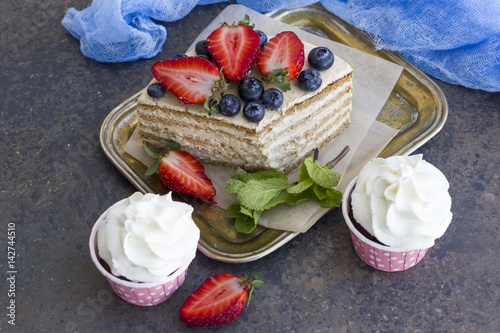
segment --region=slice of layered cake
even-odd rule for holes
[[[278,70],[263,74],[265,66],[283,55],[275,56],[284,46],[291,47],[290,40],[275,40],[281,33],[270,39],[261,51],[259,46],[252,65],[244,78],[231,74],[220,74],[227,78],[232,75],[224,95],[236,96],[236,101],[230,101],[230,105],[240,102],[242,111],[230,116],[225,115],[221,112],[208,112],[204,104],[187,104],[179,95],[178,90],[184,89],[182,93],[187,94],[188,86],[181,89],[165,83],[165,76],[155,75],[168,90],[161,98],[151,97],[145,88],[138,100],[138,113],[139,117],[138,130],[139,138],[152,146],[163,147],[168,140],[179,142],[182,148],[204,163],[240,167],[248,171],[272,169],[288,172],[296,167],[317,148],[321,148],[344,130],[349,125],[352,100],[352,68],[341,58],[331,56],[333,63],[325,67],[319,66],[320,71],[307,69],[311,67],[318,67],[315,59],[308,56],[315,46],[299,41],[303,48],[302,55],[295,50],[289,54],[298,57],[303,65],[292,77],[288,76],[286,82],[290,88],[282,88],[279,92],[283,98],[282,104],[277,96],[277,104],[264,103],[262,91],[278,91],[276,84],[262,80],[263,76],[279,76]],[[242,92],[244,84],[262,86],[258,97],[248,97],[253,94],[251,86],[249,93]],[[221,66],[218,61],[218,55],[209,47],[215,44],[211,36],[207,40],[208,48],[218,66],[211,64],[217,69],[231,66]],[[169,66],[188,61],[181,59],[167,61]],[[197,84],[190,75],[185,75],[187,83]],[[174,81],[182,75],[169,73]],[[189,62],[198,65],[199,60]],[[287,73],[291,73],[290,68],[285,68]],[[326,55],[320,54],[320,58]]]

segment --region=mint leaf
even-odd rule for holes
[[[342,198],[342,193],[334,189],[340,178],[340,174],[314,162],[313,157],[307,157],[300,168],[299,182],[294,185],[290,184],[287,176],[282,172],[274,170],[267,170],[254,173],[249,173],[239,168],[225,186],[227,192],[236,194],[240,204],[231,205],[227,211],[227,216],[235,219],[235,227],[238,232],[249,233],[255,229],[260,216],[263,211],[284,203],[291,205],[296,205],[309,200],[314,200],[322,206],[327,207],[340,206]]]
[[[277,87],[281,90],[285,92],[290,90],[290,83],[282,76],[277,76],[274,81]]]
[[[288,188],[287,192],[293,194],[299,194],[303,192],[313,185],[314,183],[314,181],[310,178],[308,178],[301,181],[296,185],[289,188]]]
[[[315,185],[313,188],[313,191],[318,200],[322,200],[328,197],[328,189],[323,187],[316,184]]]
[[[299,181],[298,179],[299,183],[300,182],[309,178],[311,178],[310,177],[308,173],[306,163],[305,165],[304,161],[300,167]],[[311,159],[312,161],[312,158]]]
[[[286,194],[286,203],[290,205],[297,205],[305,201],[314,200],[315,200],[316,197],[310,187],[309,189],[299,194],[295,194],[289,193]]]
[[[279,179],[288,184],[288,177],[283,173],[279,171],[275,170],[263,170],[265,171],[261,171],[253,173],[246,173],[244,174],[240,173],[238,179],[244,182],[248,182],[250,180],[262,181],[270,179],[275,179],[273,178]]]
[[[250,180],[243,186],[239,190],[237,194],[238,199],[242,205],[252,209],[259,210],[279,195],[281,191],[285,190],[290,186],[288,183],[288,179],[278,178],[272,178],[264,180]]]
[[[227,208],[226,213],[226,215],[230,218],[245,218],[246,215],[242,213],[241,212],[241,205],[239,204],[232,204]]]
[[[242,214],[248,217],[255,218],[255,210],[247,208],[247,207],[240,205],[240,210],[241,214]]]
[[[286,203],[286,198],[287,192],[284,190],[277,195],[277,196],[271,200],[265,205],[260,209],[264,210],[269,209],[277,205],[282,203]]]
[[[235,222],[235,227],[236,231],[247,234],[251,233],[256,227],[257,225],[257,220],[248,217],[245,219],[236,219]]]
[[[237,168],[234,173],[232,179],[243,181],[243,179],[248,173],[244,170],[240,168]]]
[[[245,182],[235,179],[231,178],[233,179],[229,179],[226,185],[226,192],[229,193],[238,193],[239,190],[244,186],[245,186]]]
[[[262,211],[256,211],[248,209],[244,207],[239,204],[233,204],[228,207],[226,212],[227,216],[235,219],[235,229],[239,232],[248,234],[254,230],[257,224],[258,219]]]
[[[313,161],[312,157],[308,157],[304,162],[307,169],[307,172],[314,182],[320,186],[327,188],[332,188],[337,185],[340,179],[340,175],[339,173],[327,168],[326,166],[320,165]]]
[[[327,191],[327,197],[324,197],[326,198],[320,200],[316,200],[321,206],[326,207],[336,207],[340,206],[342,199],[342,194],[341,192],[334,189],[330,189],[328,190]]]

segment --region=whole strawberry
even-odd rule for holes
[[[260,288],[264,282],[258,278],[257,274],[253,274],[253,279],[248,279],[243,275],[239,276],[223,273],[210,277],[196,290],[187,298],[181,307],[179,313],[181,321],[191,326],[195,327],[212,326],[226,323],[235,319],[240,315],[243,310],[245,303],[249,303],[254,290]]]
[[[268,43],[264,46],[259,55],[256,63],[258,68],[264,75],[266,81],[275,83],[281,90],[285,91],[290,90],[290,86],[287,81],[291,80],[298,76],[304,65],[305,56],[304,53],[304,46],[302,42],[294,32],[290,31],[284,31],[271,38]]]
[[[188,194],[216,205],[215,199],[216,191],[210,179],[206,176],[203,165],[191,155],[184,151],[169,149],[175,146],[178,150],[178,144],[171,143],[167,147],[166,153],[160,154],[159,150],[153,147],[149,147],[143,144],[145,150],[151,157],[155,158],[155,162],[148,168],[146,175],[150,175],[158,171],[162,183],[169,189],[178,193]]]
[[[152,67],[152,74],[161,84],[181,101],[187,104],[200,104],[204,103],[206,108],[210,113],[214,111],[227,86],[225,81],[218,67],[210,61],[200,57],[185,57],[174,59],[166,60],[155,63]]]
[[[250,26],[249,17],[245,16],[244,20],[238,22],[231,25],[224,23],[210,34],[206,40],[208,50],[216,64],[221,68],[224,75],[228,81],[235,82],[239,82],[247,76],[251,68],[255,62],[259,53],[260,47],[260,36],[253,30],[253,26]]]

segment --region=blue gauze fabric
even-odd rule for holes
[[[150,58],[155,56],[161,49],[166,39],[167,33],[165,27],[155,23],[152,19],[168,22],[179,20],[188,14],[200,1],[196,0],[169,1],[163,0],[94,0],[90,6],[80,12],[73,8],[68,9],[62,21],[62,25],[76,38],[80,40],[80,49],[85,56],[103,62],[123,62],[136,60],[142,58]]]
[[[425,73],[447,82],[464,86],[470,88],[496,92],[500,91],[500,2],[496,0],[422,0],[418,1],[406,0],[322,0],[321,3],[325,8],[361,30],[370,33],[377,48],[398,52]],[[156,24],[153,20],[171,22],[183,18],[197,5],[211,4],[226,1],[219,0],[94,0],[89,7],[81,11],[72,8],[68,10],[62,22],[63,26],[76,38],[80,40],[81,50],[84,55],[102,62],[121,62],[154,57],[161,49],[165,41],[167,33],[163,26]],[[260,12],[298,7],[312,4],[318,2],[309,0],[237,0],[238,3]]]
[[[500,91],[500,2],[496,0],[433,0],[407,1],[385,0],[327,0],[322,2],[324,7],[358,28],[372,34],[377,48],[396,51],[422,71],[441,80],[475,89],[480,89],[493,92]]]

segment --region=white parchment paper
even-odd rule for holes
[[[225,8],[221,13],[193,42],[188,51],[193,49],[197,41],[204,39],[223,22],[230,22],[242,20],[245,15],[249,15],[251,22],[255,24],[255,29],[264,31],[268,36],[273,36],[282,31],[289,30],[294,31],[301,39],[318,46],[328,46],[335,55],[347,61],[352,67],[354,71],[353,82],[353,104],[351,114],[351,123],[341,135],[334,139],[320,151],[319,163],[325,164],[338,155],[346,146],[350,146],[350,151],[334,168],[342,177],[337,189],[343,192],[349,183],[357,174],[362,166],[370,160],[378,155],[397,133],[397,130],[375,120],[400,76],[402,68],[398,65],[321,37],[309,33],[267,17],[241,5],[232,5]],[[305,232],[322,216],[330,209],[323,208],[314,202],[305,202],[297,206],[280,205],[262,214],[259,220],[259,224],[271,228],[297,232]],[[217,192],[215,199],[220,207],[225,209],[231,204],[237,202],[235,196],[225,192],[225,185],[235,172],[233,168],[210,165],[205,165],[206,174],[212,180]],[[148,166],[152,162],[151,158],[144,152],[135,132],[125,146],[125,151]],[[298,170],[294,170],[289,175],[290,181],[295,182],[298,176]]]

